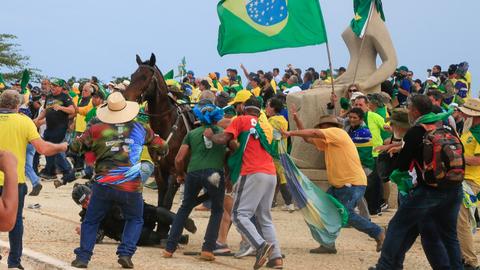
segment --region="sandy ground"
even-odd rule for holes
[[[312,238],[299,212],[289,213],[274,209],[273,216],[282,250],[286,257],[284,263],[286,269],[365,269],[375,264],[379,254],[375,252],[375,242],[366,235],[350,228],[343,229],[341,234],[337,241],[338,254],[334,255],[317,255],[309,254],[308,250],[317,246],[316,242]],[[73,249],[79,245],[79,237],[75,232],[75,228],[79,223],[78,213],[81,209],[71,200],[71,185],[55,189],[52,182],[44,183],[44,187],[39,197],[26,197],[24,216],[25,225],[24,246],[35,251],[43,253],[65,262],[71,262],[74,258]],[[184,256],[182,251],[199,251],[209,216],[207,212],[195,212],[191,214],[198,227],[198,232],[194,235],[190,235],[190,243],[177,251],[172,259],[161,259],[162,250],[157,247],[139,247],[133,261],[137,269],[251,269],[255,259],[251,257],[238,260],[231,257],[217,257],[216,261],[211,263],[201,262],[192,256]],[[119,269],[115,254],[117,243],[105,237],[104,243],[100,244],[95,247],[93,258],[89,265],[89,269]],[[405,269],[430,269],[418,241],[407,255]],[[229,244],[234,251],[238,249],[240,237],[233,227],[229,236]],[[386,225],[394,212],[390,211],[379,217],[374,217],[373,221],[382,226]],[[156,200],[156,192],[145,188],[144,197],[147,202],[155,204]],[[39,203],[42,207],[36,210],[28,209],[28,204]],[[0,239],[9,241],[6,233],[1,233]],[[177,195],[174,210],[179,207]],[[476,246],[480,243],[480,238],[476,235]],[[1,263],[0,268],[6,268]]]

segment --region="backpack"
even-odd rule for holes
[[[464,149],[461,141],[454,130],[449,125],[444,125],[442,121],[440,121],[433,124],[420,124],[426,131],[423,140],[423,151],[424,167],[423,174],[425,182],[432,186],[438,186],[444,184],[461,184],[464,179],[465,170]]]

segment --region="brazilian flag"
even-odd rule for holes
[[[322,13],[318,0],[221,0],[217,6],[217,11],[221,24],[219,28],[218,46],[217,49],[221,56],[228,54],[258,52],[281,48],[294,47],[299,47],[320,44],[327,42],[327,37]]]
[[[174,73],[173,69],[171,70],[164,75],[164,79],[166,80],[173,79],[174,77]]]

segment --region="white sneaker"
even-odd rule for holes
[[[290,205],[286,205],[282,206],[282,211],[287,211],[291,213],[295,211],[296,209],[294,205],[295,204],[288,204]]]

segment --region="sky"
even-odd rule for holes
[[[156,54],[157,64],[162,71],[166,72],[172,68],[176,69],[182,57],[186,57],[187,69],[195,71],[197,77],[205,76],[209,72],[216,71],[224,74],[227,67],[238,68],[241,62],[250,70],[271,70],[274,66],[284,70],[288,63],[303,69],[313,66],[317,69],[326,69],[328,64],[325,45],[321,45],[291,49],[280,49],[262,53],[219,56],[216,49],[219,22],[216,12],[217,0],[135,0],[90,0],[76,1],[54,0],[17,0],[3,1],[0,19],[0,33],[16,34],[22,53],[30,57],[30,65],[41,70],[44,75],[63,78],[96,76],[107,83],[112,77],[129,76],[136,68],[135,55],[139,54],[145,60],[152,52]],[[480,32],[477,18],[480,7],[480,0],[449,1],[445,0],[396,1],[383,0],[387,24],[396,49],[400,65],[407,65],[422,82],[427,76],[427,69],[438,63],[445,71],[450,64],[468,60],[473,78],[473,89],[476,96],[480,89],[478,75],[480,68],[480,55],[477,50],[480,45]],[[331,49],[334,68],[348,65],[349,55],[341,36],[353,16],[353,0],[320,0]]]

